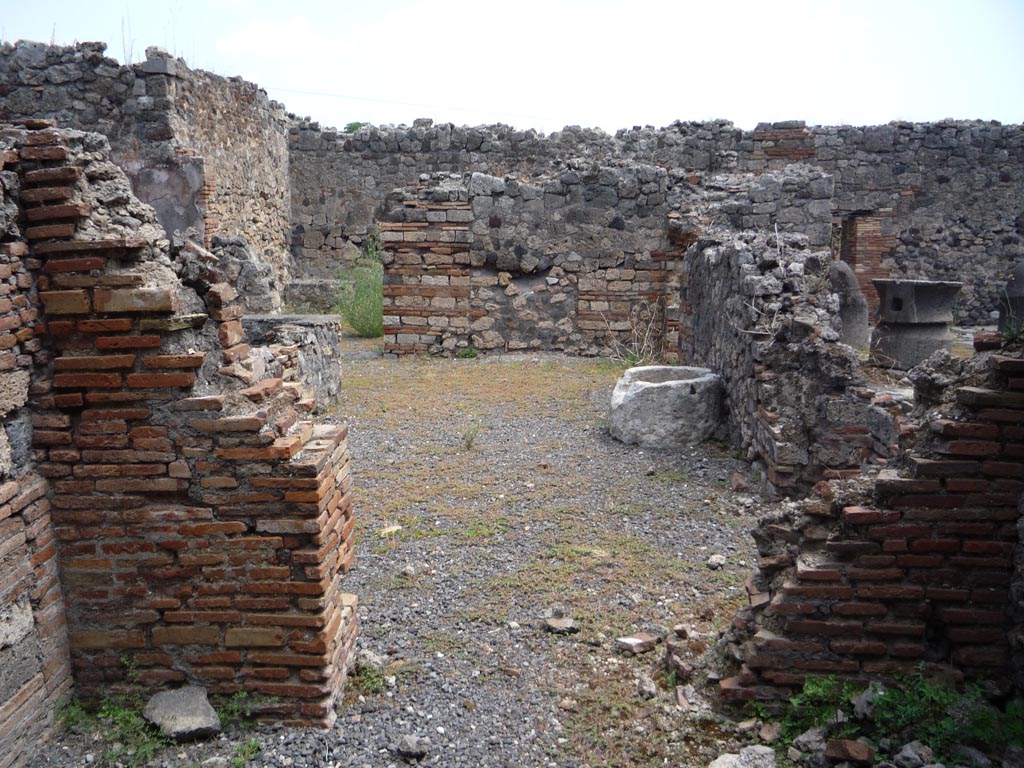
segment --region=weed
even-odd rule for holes
[[[235,725],[246,725],[251,723],[256,708],[259,702],[250,698],[247,691],[237,691],[220,706],[217,710],[223,726],[228,727]]]
[[[96,716],[88,711],[80,700],[72,698],[61,703],[57,709],[56,716],[68,728],[73,731],[82,732],[94,727],[97,721]]]
[[[359,694],[366,695],[376,694],[385,690],[387,684],[385,674],[382,668],[374,665],[357,662],[349,673],[348,682]]]
[[[349,290],[339,291],[338,301],[343,319],[359,337],[376,338],[383,334],[383,278],[384,272],[379,243],[375,237],[370,237],[365,242],[362,256],[354,261],[351,271],[351,286]]]
[[[655,472],[651,477],[659,482],[670,483],[684,483],[688,482],[688,476],[683,472],[679,470],[660,470]]]
[[[455,356],[458,359],[476,359],[479,355],[478,351],[473,346],[469,346],[458,350]]]
[[[607,337],[612,346],[614,359],[630,367],[654,364],[662,359],[663,355],[664,308],[661,302],[651,302],[645,299],[641,299],[630,307],[628,318],[624,321],[611,322],[602,312],[602,317],[607,327]]]
[[[491,538],[509,529],[511,525],[508,519],[504,517],[499,517],[492,520],[475,520],[468,524],[464,531],[464,535],[466,539]]]
[[[148,764],[162,748],[169,745],[169,740],[157,731],[142,715],[137,701],[127,704],[121,701],[105,700],[101,705],[97,715],[101,727],[110,745],[102,757],[108,763],[119,763],[125,766],[142,766]]]
[[[833,675],[825,678],[814,676],[806,678],[803,690],[790,698],[790,707],[783,722],[784,727],[783,736],[784,743],[788,743],[801,733],[812,727],[836,725],[844,732],[849,727],[844,718],[836,714],[849,705],[850,700],[859,692],[858,688],[848,681],[839,681]],[[840,739],[851,735],[853,733],[843,732]]]
[[[463,435],[463,446],[464,450],[469,451],[473,450],[476,440],[482,429],[482,426],[478,424],[474,424],[465,431]]]
[[[241,768],[256,757],[262,748],[259,740],[254,737],[250,737],[247,741],[236,746],[235,755],[232,760],[232,764],[233,768]]]
[[[864,735],[876,742],[886,739],[900,745],[911,738],[918,739],[933,749],[938,757],[946,760],[957,743],[973,744],[986,749],[999,751],[1012,744],[1024,745],[1024,702],[1012,702],[1004,712],[983,703],[980,689],[976,684],[961,691],[943,682],[927,678],[921,668],[913,674],[899,677],[888,687],[872,683],[874,707],[870,720],[856,721],[849,717],[851,700],[865,689],[847,681],[839,681],[833,676],[825,678],[814,676],[806,678],[802,691],[790,698],[790,706],[783,715],[782,745],[788,745],[799,734],[812,727],[825,727],[832,738],[850,738]],[[767,708],[754,704],[748,710],[758,718],[769,719]]]

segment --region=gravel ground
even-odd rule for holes
[[[254,726],[204,743],[166,748],[149,764],[161,766],[437,766],[703,766],[738,743],[734,728],[711,709],[714,680],[707,681],[708,659],[743,595],[742,584],[753,564],[754,500],[729,488],[746,467],[717,446],[672,455],[619,444],[609,436],[604,422],[611,389],[622,369],[601,361],[545,356],[509,356],[469,361],[352,359],[345,364],[344,397],[337,414],[350,423],[359,537],[357,560],[345,589],[360,596],[360,658],[331,731],[299,730]],[[698,670],[691,681],[673,680],[663,673],[663,646],[636,657],[617,652],[614,639],[640,631],[662,636],[679,623],[688,629],[688,658]],[[66,732],[41,748],[30,766],[101,764],[107,744],[87,728],[85,733]],[[548,632],[546,618],[572,618],[574,634]],[[706,564],[710,555],[724,555],[725,565],[714,570]],[[260,749],[247,763],[241,753],[247,743]]]

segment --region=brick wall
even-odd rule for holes
[[[859,504],[845,504],[843,495],[825,484],[791,516],[762,523],[756,535],[761,553],[759,574],[747,583],[753,610],[740,618],[746,642],[738,655],[743,664],[740,675],[722,682],[722,693],[733,700],[786,698],[810,674],[835,674],[864,681],[911,673],[918,665],[954,676],[995,680],[1004,687],[1024,684],[1019,661],[1012,665],[1010,638],[1020,625],[1010,594],[1018,536],[1019,501],[1023,487],[1024,394],[1020,377],[1024,360],[997,354],[976,361],[982,386],[958,386],[955,404],[921,424],[916,446],[906,456],[901,472],[883,471],[874,483],[872,498]]]
[[[186,287],[168,267],[167,242],[149,210],[132,201],[125,177],[95,151],[97,136],[61,133],[35,124],[13,133],[15,149],[4,157],[21,181],[20,201],[29,245],[4,246],[33,270],[22,282],[38,288],[46,347],[24,361],[36,363],[31,385],[33,465],[40,476],[22,514],[36,517],[51,507],[53,542],[46,551],[58,553],[75,687],[79,695],[101,697],[123,687],[200,683],[219,695],[245,690],[262,699],[261,713],[288,723],[330,724],[357,633],[355,597],[342,591],[343,576],[352,563],[352,514],[346,428],[311,420],[316,403],[297,372],[298,348],[279,344],[269,350],[272,367],[255,365],[269,358],[243,337],[240,297],[206,257],[206,269]],[[119,202],[105,209],[99,199],[117,189]],[[204,258],[194,247],[175,258]]]
[[[0,129],[0,766],[11,766],[54,725],[54,706],[71,690],[71,673],[64,606],[58,575],[57,549],[51,524],[51,511],[46,482],[31,467],[30,440],[34,421],[27,408],[33,370],[48,359],[43,347],[37,295],[34,289],[31,271],[36,265],[21,234],[18,212],[19,180],[15,171],[21,157],[12,135]],[[65,201],[60,195],[45,190],[27,195],[30,200],[48,199],[57,207]],[[40,142],[21,149],[31,155],[44,156],[50,151]]]
[[[385,351],[394,355],[425,351],[450,354],[469,346],[482,350],[555,349],[587,354],[663,353],[667,359],[678,359],[680,344],[680,301],[682,248],[668,243],[662,190],[665,174],[658,169],[593,169],[586,173],[561,174],[559,178],[532,180],[530,184],[482,175],[440,175],[405,192],[389,197],[387,219],[379,224],[385,255],[384,317]],[[660,251],[639,248],[638,230],[643,238],[662,242]],[[638,172],[648,179],[637,185]]]
[[[887,279],[891,272],[883,264],[891,255],[897,243],[897,238],[892,232],[893,219],[891,209],[882,215],[854,215],[842,220],[842,231],[840,256],[853,270],[858,282],[860,289],[868,303],[869,319],[875,319],[879,303],[879,297],[872,281],[876,279]]]

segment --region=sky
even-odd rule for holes
[[[641,125],[665,126],[672,122],[724,118],[745,129],[762,122],[797,119],[813,124],[881,124],[896,120],[980,119],[1024,123],[1024,0],[547,0],[273,0],[167,0],[139,3],[50,0],[40,3],[0,0],[0,38],[62,43],[107,41],[107,55],[122,61],[141,61],[148,46],[160,46],[198,68],[255,82],[295,114],[338,128],[355,121],[405,125],[422,116],[463,126],[500,122],[550,133],[570,124],[614,130]]]

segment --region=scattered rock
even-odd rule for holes
[[[204,738],[220,732],[221,728],[220,718],[208,701],[206,689],[199,686],[187,686],[176,690],[165,691],[156,694],[148,701],[142,715],[157,726],[165,736],[180,741],[184,741]]]
[[[644,699],[652,699],[656,697],[657,693],[657,686],[654,680],[648,675],[644,673],[640,673],[637,677],[637,692],[640,697]]]
[[[553,618],[563,618],[566,613],[566,609],[564,605],[560,603],[555,603],[551,605],[546,616]]]
[[[691,707],[691,701],[687,694],[686,690],[681,686],[677,686],[675,689],[675,697],[677,705],[687,712]]]
[[[673,632],[678,638],[685,639],[689,636],[689,632],[686,626],[682,624],[676,624],[673,628]]]
[[[670,635],[670,631],[666,626],[655,623],[651,623],[644,626],[642,632],[654,637],[658,642],[662,642],[664,640]]]
[[[857,719],[862,720],[869,719],[873,716],[874,706],[875,703],[885,690],[876,685],[871,685],[851,700],[854,708],[854,714]]]
[[[717,570],[724,567],[727,561],[725,556],[720,554],[714,554],[709,557],[706,562],[707,567],[712,570]]]
[[[730,476],[729,483],[731,490],[735,492],[750,492],[750,484],[744,476],[737,472],[733,472]]]
[[[824,752],[825,748],[825,730],[820,727],[814,727],[802,733],[793,740],[793,747],[803,753],[813,753]]]
[[[422,737],[414,735],[403,735],[399,740],[394,750],[402,757],[408,760],[420,760],[426,757],[431,746],[431,742],[429,737]]]
[[[933,752],[930,748],[919,741],[915,740],[903,746],[899,753],[894,757],[893,762],[900,768],[920,768],[933,762],[934,756]]]
[[[780,722],[770,722],[763,725],[760,729],[758,735],[761,740],[767,744],[771,744],[777,741],[781,737],[782,725]]]
[[[555,634],[561,634],[565,635],[579,633],[579,627],[571,617],[559,617],[557,618],[549,618],[545,620],[544,627],[546,630]]]
[[[874,758],[874,751],[872,747],[860,741],[845,739],[830,739],[827,743],[825,753],[827,758],[838,761],[846,761],[857,764],[870,765]]]
[[[991,768],[992,762],[984,753],[977,749],[967,746],[960,745],[954,749],[953,754],[956,759],[957,764],[965,766],[969,768]],[[1004,759],[1004,766],[1011,766],[1011,763]]]
[[[743,748],[739,754],[725,754],[718,757],[710,764],[709,768],[776,768],[776,759],[774,751],[768,747],[758,745]]]
[[[615,639],[615,646],[618,650],[633,654],[638,654],[647,652],[652,650],[656,647],[658,640],[653,636],[645,632],[641,632],[630,636]]]

